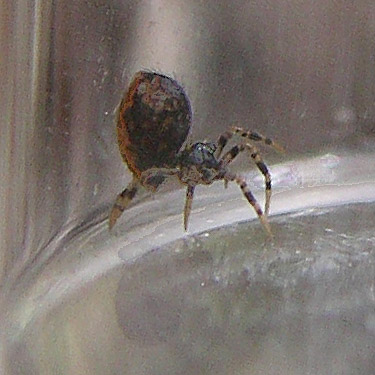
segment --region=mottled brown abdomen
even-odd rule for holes
[[[191,124],[191,110],[189,101],[181,86],[174,80],[158,73],[141,71],[136,74],[120,106],[117,127],[118,141],[121,154],[131,171],[139,177],[142,172],[153,167],[171,167],[175,164],[176,156],[187,137]]]

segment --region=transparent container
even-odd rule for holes
[[[370,0],[350,2],[300,1],[265,2],[167,1],[130,2],[114,0],[105,2],[2,2],[0,11],[2,56],[0,68],[2,87],[1,183],[0,207],[3,212],[0,229],[0,373],[11,374],[373,374],[375,366],[375,252],[375,172],[374,157],[375,81],[374,60],[375,8]],[[274,187],[269,220],[275,237],[270,240],[235,183],[225,188],[221,182],[197,188],[188,232],[183,232],[182,215],[185,190],[173,181],[154,195],[146,193],[125,212],[112,231],[108,230],[108,214],[117,195],[132,178],[118,151],[115,128],[116,109],[135,71],[148,68],[172,76],[183,85],[191,100],[193,115],[192,140],[214,140],[233,123],[261,132],[286,146],[285,155],[262,147],[261,152],[271,172]],[[259,202],[263,205],[264,181],[245,154],[233,164],[233,171],[244,176]]]

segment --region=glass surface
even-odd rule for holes
[[[1,4],[0,17],[3,60],[0,68],[2,88],[0,209],[2,213],[0,233],[0,372],[6,374],[337,374],[372,374],[375,366],[374,228],[375,174],[374,157],[375,89],[374,64],[375,5],[369,0],[346,3],[320,1],[240,2],[147,1],[136,3],[114,0],[103,2],[11,2]],[[127,210],[110,233],[107,218],[115,197],[132,178],[118,151],[115,127],[116,109],[135,71],[149,68],[175,77],[189,94],[193,110],[192,140],[214,140],[233,123],[268,135],[286,147],[285,155],[260,147],[262,156],[270,168],[273,184],[270,220],[274,238],[269,239],[235,183],[225,189],[222,182],[197,188],[187,234],[183,231],[182,216],[185,192],[174,180],[155,195],[145,194]],[[242,155],[233,165],[233,171],[243,175],[262,206],[265,182],[247,155]]]
[[[119,372],[143,374],[215,373],[219,374],[276,373],[337,374],[371,374],[374,364],[374,241],[374,185],[375,170],[361,167],[371,155],[349,156],[326,155],[317,158],[274,166],[272,170],[278,185],[272,204],[273,210],[270,220],[275,238],[269,239],[236,186],[231,184],[226,191],[220,182],[199,192],[192,214],[191,229],[187,235],[182,233],[182,190],[167,192],[145,200],[129,210],[126,223],[120,224],[113,235],[108,235],[107,220],[100,220],[100,214],[82,229],[68,233],[50,246],[55,254],[45,260],[35,279],[25,278],[21,284],[23,304],[15,297],[12,320],[15,325],[10,353],[20,374],[35,367],[34,373],[39,373],[42,362],[45,373],[56,371],[63,373],[85,372],[107,374]],[[255,187],[258,197],[263,192]]]

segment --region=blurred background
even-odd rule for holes
[[[19,0],[0,2],[1,81],[0,194],[1,225],[0,234],[0,372],[7,374],[301,374],[373,374],[375,366],[374,228],[375,168],[373,161],[375,136],[375,4],[372,0],[310,1],[285,0],[189,1],[166,0],[47,1],[25,2]],[[184,196],[183,190],[168,191],[133,207],[110,234],[105,220],[116,196],[132,178],[118,151],[115,126],[116,109],[133,75],[140,69],[154,70],[172,76],[182,85],[190,98],[193,111],[192,140],[214,140],[233,123],[260,132],[284,145],[288,153],[281,155],[265,149],[264,157],[273,172],[275,196],[270,219],[276,238],[271,244],[256,221],[235,185],[224,191],[222,184],[199,190],[191,218],[191,230],[187,236],[182,230],[181,213]],[[234,166],[251,179],[254,191],[262,202],[262,179],[249,169],[249,161],[245,156]]]

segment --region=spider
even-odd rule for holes
[[[133,175],[132,182],[118,195],[109,217],[109,225],[110,229],[114,226],[117,220],[130,204],[141,186],[153,192],[170,176],[176,176],[182,184],[187,186],[184,213],[184,229],[187,230],[195,188],[198,184],[209,185],[218,180],[223,180],[226,188],[228,182],[234,181],[238,184],[248,202],[254,209],[261,223],[268,234],[272,236],[267,217],[270,208],[271,188],[271,177],[268,169],[257,149],[249,141],[261,142],[279,151],[283,151],[282,147],[270,139],[252,131],[248,131],[238,127],[233,127],[221,135],[216,143],[210,142],[200,142],[192,143],[187,140],[191,126],[191,109],[189,100],[183,89],[176,81],[169,77],[155,72],[139,71],[134,77],[119,107],[117,127],[118,143],[121,154]],[[264,177],[265,181],[265,208],[263,212],[243,177],[231,172],[228,167],[233,160],[243,151],[247,151]],[[223,152],[228,142],[233,136],[237,136],[244,141],[230,148],[227,152]]]

